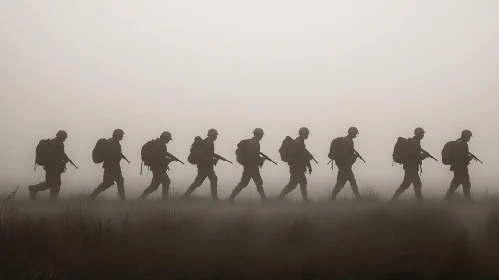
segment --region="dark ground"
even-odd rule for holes
[[[389,205],[374,201],[359,203],[352,201],[340,201],[334,205],[319,204],[305,205],[289,202],[262,204],[242,204],[214,203],[203,199],[186,202],[178,201],[147,201],[143,203],[70,198],[54,203],[46,200],[4,199],[0,217],[0,279],[420,279],[499,279],[499,199],[485,199],[472,203],[431,201],[421,204],[411,201],[402,201]]]

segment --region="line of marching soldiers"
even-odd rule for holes
[[[70,163],[77,168],[64,152],[64,143],[67,138],[67,133],[61,129],[54,139],[45,139],[40,141],[36,148],[35,170],[37,165],[43,166],[46,172],[46,181],[29,187],[30,198],[35,200],[37,192],[50,189],[50,198],[57,198],[61,185],[61,175],[66,169],[66,164]],[[299,185],[304,202],[308,202],[306,173],[312,174],[311,160],[318,163],[306,147],[305,143],[310,133],[308,128],[303,127],[299,129],[299,136],[294,139],[288,136],[284,139],[279,150],[281,160],[289,165],[290,180],[276,199],[282,199]],[[398,138],[393,153],[393,161],[402,165],[405,172],[403,181],[390,200],[395,200],[413,184],[416,198],[421,201],[423,198],[421,190],[422,186],[420,175],[422,161],[428,158],[437,159],[420,147],[426,131],[419,127],[415,129],[413,138]],[[95,163],[102,163],[104,171],[103,180],[90,194],[92,198],[116,184],[120,198],[125,201],[125,188],[120,163],[122,159],[130,163],[123,154],[120,143],[125,134],[123,130],[117,128],[109,139],[102,138],[98,140],[92,152],[92,158]],[[268,200],[263,187],[263,182],[260,171],[265,161],[278,164],[260,151],[260,142],[265,134],[261,128],[255,128],[252,139],[246,139],[239,142],[236,151],[236,159],[244,168],[241,180],[233,190],[228,200],[233,203],[238,194],[253,180],[263,202]],[[188,198],[208,177],[213,200],[218,200],[217,187],[218,179],[214,168],[219,160],[232,163],[223,157],[215,153],[214,143],[219,135],[216,129],[209,129],[206,138],[196,137],[191,147],[188,159],[189,163],[197,165],[198,172],[194,181],[181,197]],[[147,195],[155,191],[162,185],[163,199],[168,199],[170,183],[170,179],[167,173],[169,164],[174,161],[184,163],[167,151],[167,145],[172,139],[171,132],[165,131],[156,139],[149,141],[142,146],[141,153],[142,163],[150,169],[153,175],[151,183],[143,192],[139,199],[144,200]],[[338,168],[337,181],[329,202],[333,201],[348,181],[356,198],[362,200],[352,168],[358,158],[366,162],[354,147],[354,140],[359,133],[357,127],[351,127],[345,137],[338,137],[331,142],[328,156],[332,167],[336,164]],[[463,130],[460,139],[447,142],[442,151],[442,162],[446,165],[450,165],[450,169],[455,174],[445,198],[449,199],[461,184],[465,199],[471,201],[471,186],[468,166],[473,159],[482,162],[469,151],[468,144],[472,136],[471,130]]]

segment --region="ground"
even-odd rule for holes
[[[224,202],[214,203],[206,199],[194,199],[190,201],[171,201],[149,200],[142,203],[107,200],[90,200],[79,197],[67,198],[54,203],[47,200],[31,201],[12,196],[4,197],[0,217],[0,279],[499,279],[499,200],[483,198],[473,203],[430,201],[421,204],[411,200],[390,204],[370,200],[360,203],[348,200],[329,205],[321,201],[307,206],[297,202],[248,203],[240,201],[234,205]]]

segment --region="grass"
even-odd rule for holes
[[[499,279],[499,200],[495,197],[482,197],[476,203],[429,201],[422,204],[408,200],[388,205],[380,202],[375,189],[366,189],[362,193],[370,198],[360,203],[344,199],[330,205],[319,203],[307,205],[290,201],[267,203],[213,203],[208,199],[194,199],[190,201],[173,200],[168,202],[152,199],[142,203],[99,200],[92,201],[76,196],[56,202],[45,200],[30,201],[16,198],[14,193],[4,196],[0,216],[0,279]]]

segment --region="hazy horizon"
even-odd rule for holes
[[[312,130],[306,145],[320,163],[308,177],[310,195],[315,198],[328,195],[336,181],[337,167],[333,173],[327,164],[329,144],[333,138],[346,135],[347,127],[356,126],[361,130],[355,146],[368,163],[359,162],[353,167],[360,187],[373,186],[384,196],[390,195],[402,181],[403,171],[399,166],[392,167],[392,150],[398,136],[410,137],[415,127],[420,126],[428,132],[422,142],[424,148],[438,158],[445,142],[458,138],[462,129],[470,129],[475,136],[470,143],[470,150],[483,160],[484,164],[472,162],[470,168],[472,191],[497,191],[499,151],[495,144],[499,138],[499,94],[499,1],[366,1],[284,1],[278,0],[245,2],[224,0],[204,1],[88,1],[84,2],[50,1],[0,1],[0,123],[2,134],[0,156],[2,160],[0,192],[7,192],[20,184],[22,196],[27,194],[26,186],[44,180],[42,167],[33,172],[35,146],[41,138],[54,137],[57,130],[64,129],[69,133],[65,151],[81,169],[77,170],[70,166],[62,179],[61,195],[90,191],[101,182],[103,169],[91,161],[91,152],[98,138],[109,137],[115,128],[122,128],[126,134],[122,142],[123,152],[133,164],[122,163],[127,195],[135,198],[150,182],[151,174],[140,175],[140,148],[146,141],[158,137],[163,130],[171,131],[174,141],[167,146],[169,151],[186,162],[185,166],[173,162],[169,173],[173,186],[183,192],[195,177],[196,167],[187,163],[189,148],[195,136],[204,136],[210,127],[220,132],[215,151],[233,161],[234,165],[221,162],[216,167],[221,197],[227,197],[240,178],[243,168],[235,162],[235,147],[240,140],[251,137],[254,127],[262,127],[266,134],[261,143],[262,151],[278,162],[278,167],[266,162],[262,172],[266,192],[277,194],[289,181],[288,166],[279,159],[278,148],[286,135],[295,136],[302,125]],[[453,175],[448,166],[426,160],[422,177],[424,194],[443,196]],[[258,197],[253,182],[240,195]],[[209,194],[208,181],[195,194]],[[114,197],[117,189],[112,188],[105,194]],[[351,192],[348,183],[342,194]],[[406,194],[413,196],[412,187]]]

